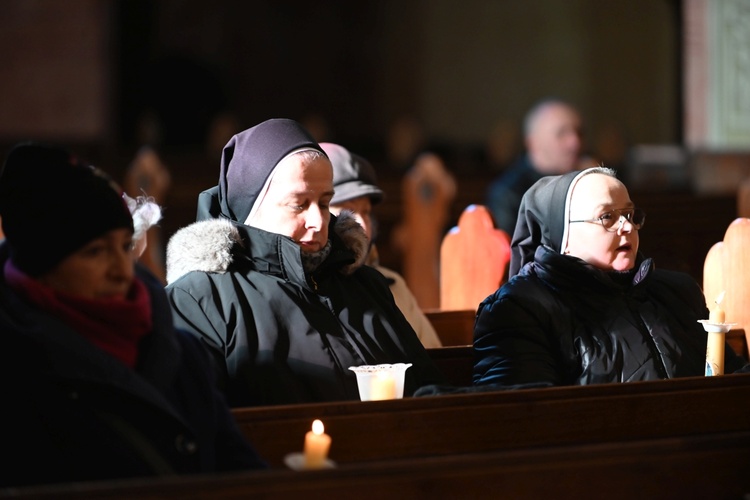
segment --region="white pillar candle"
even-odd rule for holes
[[[721,332],[709,332],[708,335],[706,357],[706,361],[705,376],[709,376],[724,375],[725,342],[725,334]]]
[[[721,324],[725,323],[725,313],[723,309],[718,305],[710,311],[709,319],[710,323]]]
[[[716,307],[711,310],[709,316],[709,322],[715,324],[721,324],[725,323],[725,313],[720,305],[723,300],[725,296],[725,291],[721,291],[715,300]]]

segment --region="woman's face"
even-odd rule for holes
[[[63,260],[50,272],[40,277],[39,281],[57,291],[89,299],[125,298],[132,284],[134,277],[134,261],[132,231],[123,228],[112,230],[93,240]]]
[[[593,173],[581,177],[573,189],[570,205],[570,221],[586,221],[595,220],[608,212],[615,211],[612,215],[618,219],[609,231],[597,221],[570,223],[567,244],[564,253],[577,257],[601,269],[622,271],[632,269],[635,265],[639,242],[638,228],[624,218],[620,219],[617,209],[626,209],[634,207],[626,188],[619,180],[604,174]]]
[[[331,162],[326,158],[321,156],[313,160],[306,159],[300,155],[292,155],[284,160],[277,166],[267,192],[256,212],[248,222],[252,226],[271,232],[291,237],[306,252],[316,252],[322,250],[328,240],[328,224],[330,220],[329,204],[333,194],[333,178]]]
[[[330,207],[332,213],[337,216],[341,213],[342,210],[350,210],[353,214],[355,219],[364,229],[369,242],[372,240],[372,203],[369,196],[361,196],[356,198],[339,203]]]

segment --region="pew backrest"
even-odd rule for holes
[[[427,309],[423,312],[434,328],[443,346],[463,346],[473,344],[473,331],[476,314],[476,308],[471,309],[455,310]]]
[[[454,178],[437,155],[430,153],[424,153],[417,158],[414,166],[404,176],[402,185],[403,195],[403,223],[396,231],[396,239],[403,252],[403,276],[421,308],[439,308],[439,257],[440,245],[449,216],[451,204],[455,196],[456,186]]]
[[[445,310],[477,309],[480,302],[499,288],[503,281],[510,258],[510,238],[507,233],[494,227],[494,223],[488,208],[482,205],[470,205],[461,214],[457,226],[451,229],[443,238],[440,249],[440,309]]]
[[[673,439],[662,439],[504,451],[343,466],[326,470],[297,472],[288,470],[277,470],[215,475],[85,483],[0,491],[0,498],[34,498],[38,500],[68,498],[140,499],[191,498],[240,499],[253,498],[294,498],[327,499],[355,496],[362,499],[404,498],[433,500],[437,498],[578,498],[605,497],[609,499],[656,498],[743,498],[750,489],[750,476],[747,472],[750,455],[750,432],[710,434]]]
[[[445,378],[445,384],[455,386],[468,386],[472,385],[472,376],[474,361],[473,347],[469,345],[457,346],[434,348],[427,349],[428,354]]]
[[[332,439],[331,458],[341,464],[535,447],[595,443],[632,439],[644,439],[685,436],[712,430],[718,432],[750,431],[750,373],[717,377],[699,377],[658,381],[449,395],[369,402],[348,401],[271,407],[234,409],[233,413],[242,431],[269,463],[280,467],[285,455],[302,449],[304,437],[314,419],[322,419]]]
[[[750,218],[741,217],[734,220],[728,227],[722,241],[718,242],[712,246],[708,252],[704,263],[703,288],[709,309],[715,307],[714,302],[721,292],[726,292],[720,305],[725,312],[726,322],[737,323],[736,329],[744,330],[746,338],[743,355],[748,359],[747,346],[747,337],[750,333],[750,269]]]

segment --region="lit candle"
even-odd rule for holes
[[[710,311],[709,320],[710,323],[719,324],[723,324],[725,321],[725,312],[721,307],[717,305],[716,307]]]
[[[395,399],[396,391],[396,386],[394,377],[387,373],[378,372],[372,379],[371,388],[371,400],[380,400]]]
[[[723,290],[717,297],[715,301],[716,307],[710,311],[709,320],[710,323],[719,324],[723,324],[725,321],[725,313],[720,304],[724,297],[725,293]]]
[[[306,468],[320,468],[324,466],[331,443],[331,437],[324,432],[324,425],[320,420],[316,419],[312,425],[312,430],[307,432],[305,437],[304,450],[305,464]]]

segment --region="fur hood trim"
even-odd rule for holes
[[[216,218],[196,222],[177,231],[169,241],[166,254],[167,283],[171,284],[187,273],[194,271],[226,273],[233,261],[233,250],[236,244],[244,248],[240,232],[233,222],[222,218]],[[341,267],[338,271],[346,275],[352,274],[365,263],[369,249],[369,244],[366,234],[354,217],[352,212],[345,210],[336,218],[332,228],[347,249],[354,254],[354,262]]]

